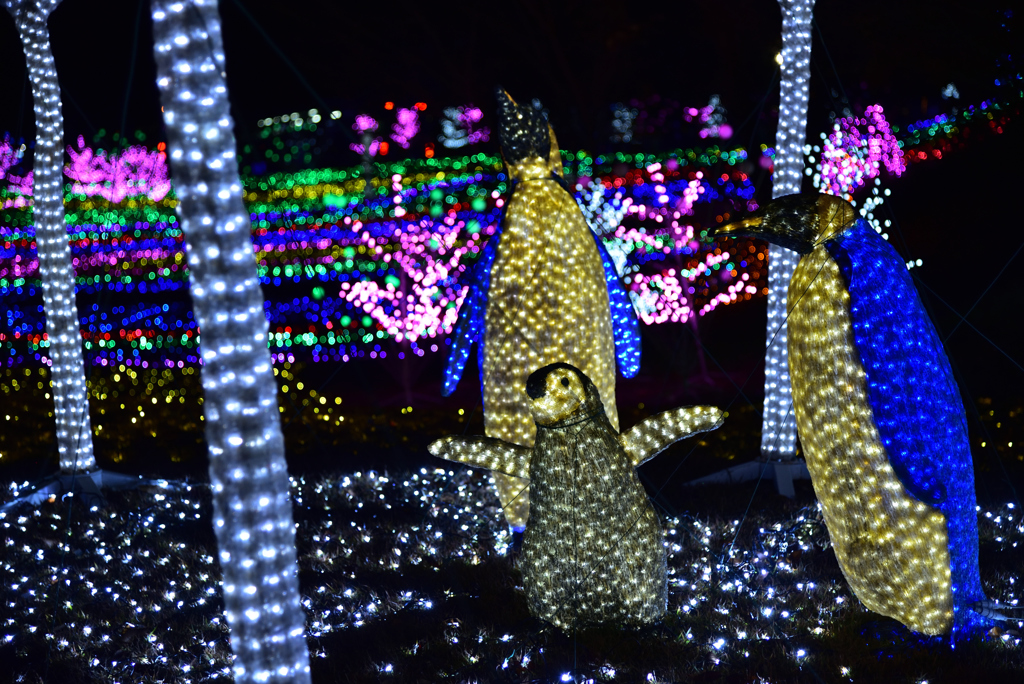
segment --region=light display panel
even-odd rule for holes
[[[45,319],[45,335],[39,341],[46,346],[53,394],[60,467],[63,473],[95,469],[95,462],[81,338],[76,307],[75,274],[65,221],[63,198],[63,120],[59,85],[49,41],[47,20],[61,0],[41,0],[37,2],[20,2],[5,0],[5,6],[14,18],[25,54],[32,92],[37,131],[32,175],[35,240]]]
[[[232,671],[236,682],[309,682],[309,660],[305,637],[305,615],[299,600],[292,505],[270,356],[266,346],[268,327],[263,314],[263,298],[252,259],[249,224],[242,198],[228,98],[219,16],[215,0],[153,0],[154,52],[172,163],[191,273],[191,291],[197,318],[206,338],[203,349],[203,387],[215,527],[223,576],[223,595],[235,661]]]
[[[456,157],[400,160],[378,167],[381,177],[367,176],[364,166],[242,177],[271,333],[268,342],[275,362],[348,362],[356,359],[390,360],[448,352],[455,341],[454,325],[463,304],[473,298],[472,275],[494,241],[511,186],[496,155],[472,154]],[[561,151],[564,174],[575,180],[577,200],[604,247],[642,325],[682,322],[767,293],[766,247],[754,240],[709,241],[707,230],[729,220],[739,206],[753,211],[754,179],[743,170],[747,152],[713,147],[659,155],[618,153],[606,156]],[[66,166],[66,218],[77,292],[93,298],[79,319],[86,363],[140,369],[199,365],[199,331],[185,293],[189,275],[174,189],[164,194],[165,146],[137,133],[119,144],[100,137],[70,146],[71,157],[91,159],[87,168]],[[49,363],[33,217],[32,172],[22,169],[24,146],[7,138],[0,145],[0,294],[8,308],[0,318],[0,363],[8,368]],[[968,144],[1002,132],[1012,119],[1007,106],[987,100],[958,112],[891,128],[907,165],[936,162]],[[869,195],[856,206],[884,236],[889,226],[870,215],[888,194],[875,176]],[[751,156],[770,167],[776,150],[764,145]],[[315,115],[291,114],[286,122],[312,126]],[[620,368],[628,360],[616,349]],[[869,154],[867,145],[850,157]],[[131,294],[129,303],[116,293]]]
[[[621,434],[611,424],[597,388],[581,370],[561,362],[543,367],[530,375],[525,388],[537,432],[532,449],[491,438],[446,437],[430,445],[434,455],[529,481],[531,505],[520,564],[531,613],[565,630],[592,623],[640,624],[659,620],[665,613],[667,598],[665,534],[634,469],[671,444],[693,434],[718,428],[724,418],[721,410],[708,406],[680,408],[654,416]]]
[[[772,194],[773,198],[800,192],[809,90],[811,43],[811,25],[814,0],[778,0],[783,14],[782,33],[783,38],[779,114],[774,165]],[[791,415],[792,401],[787,354],[786,295],[798,258],[794,252],[773,244],[769,252],[767,339],[765,361],[765,392],[761,451],[766,457],[789,458],[794,456],[796,448],[796,426]]]

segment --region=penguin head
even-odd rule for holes
[[[558,150],[546,113],[539,100],[535,99],[531,105],[520,106],[499,86],[496,92],[498,103],[498,134],[503,158],[506,164],[511,169],[527,161],[539,161],[547,166]],[[561,161],[558,155],[558,172],[561,172]]]
[[[856,212],[850,203],[837,196],[814,193],[803,193],[779,197],[752,213],[736,221],[724,224],[711,231],[708,235],[730,237],[749,236],[759,238],[802,254],[809,253],[816,246],[836,236],[856,221]]]
[[[582,371],[567,363],[553,363],[537,370],[529,376],[526,386],[526,392],[531,401],[531,412],[538,425],[550,426],[567,421],[588,416],[604,410],[598,391],[591,381]]]

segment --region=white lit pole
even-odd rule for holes
[[[253,253],[249,215],[244,206],[226,83],[224,53],[216,0],[153,0],[155,55],[172,169],[191,275],[191,291],[202,336],[204,406],[217,539],[222,570],[225,607],[235,659],[233,676],[238,683],[308,683],[310,679],[304,615],[299,596],[292,508],[262,294]]]
[[[804,166],[803,150],[805,142],[809,87],[811,44],[811,25],[814,0],[778,0],[783,14],[782,29],[783,37],[779,118],[776,138],[772,198],[800,192]],[[796,422],[792,412],[792,396],[788,362],[786,315],[787,311],[787,292],[799,255],[795,252],[772,244],[769,251],[769,291],[768,295],[767,346],[765,358],[765,393],[761,450],[763,458],[787,460],[794,458],[796,446]]]
[[[65,221],[63,197],[63,123],[60,93],[47,27],[47,19],[61,0],[2,0],[15,21],[25,55],[32,89],[36,127],[36,138],[33,159],[33,218],[45,314],[60,466],[63,474],[94,470],[95,463],[79,321],[75,293],[75,276]]]

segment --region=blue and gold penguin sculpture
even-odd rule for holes
[[[802,254],[788,290],[788,345],[795,417],[807,465],[840,566],[855,595],[872,611],[897,619],[916,632],[932,635],[952,633],[954,639],[977,632],[988,624],[978,565],[978,537],[973,469],[963,405],[943,346],[919,299],[904,262],[848,202],[834,196],[811,194],[781,196],[750,216],[717,228],[715,236],[756,236]]]
[[[667,598],[667,571],[663,529],[634,469],[680,439],[719,427],[724,414],[711,405],[680,408],[652,416],[621,435],[610,423],[596,386],[579,369],[564,363],[553,363],[530,374],[525,389],[538,432],[532,448],[488,437],[446,437],[429,445],[432,455],[530,481],[531,511],[524,535],[520,567],[531,613],[564,629],[599,623],[640,624],[658,620],[665,614]]]
[[[513,189],[498,230],[488,242],[471,277],[471,287],[462,305],[447,365],[443,394],[450,395],[460,380],[473,345],[477,343],[486,435],[530,448],[536,431],[524,389],[527,377],[535,369],[558,360],[574,364],[592,379],[607,409],[612,426],[619,428],[615,400],[616,360],[624,377],[633,377],[639,369],[640,345],[637,317],[610,259],[598,237],[592,232],[561,176],[562,162],[555,136],[539,103],[520,107],[500,87],[497,92],[500,148]],[[528,484],[498,473],[494,480],[508,523],[521,532],[529,514]]]

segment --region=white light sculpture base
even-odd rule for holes
[[[33,157],[33,216],[45,315],[60,467],[63,474],[93,470],[95,465],[88,397],[86,387],[82,341],[75,296],[75,276],[65,221],[63,189],[63,124],[60,91],[48,35],[47,19],[61,0],[4,0],[4,5],[14,18],[25,54],[31,84],[36,122],[36,139]]]
[[[264,312],[264,303],[253,252],[249,214],[244,207],[226,84],[225,61],[216,0],[153,0],[154,48],[172,170],[191,273],[191,291],[202,336],[204,402],[216,531],[223,575],[225,610],[231,633],[236,683],[304,684],[310,681],[304,612],[299,599],[292,505]]]

